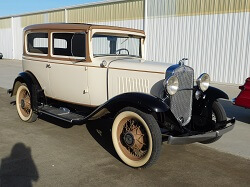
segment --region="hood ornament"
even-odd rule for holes
[[[182,59],[177,63],[181,66],[185,65],[185,61],[188,61],[188,58],[184,58]]]

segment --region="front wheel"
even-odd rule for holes
[[[113,124],[112,131],[112,138],[114,147],[118,155],[121,159],[124,162],[128,165],[135,168],[142,167],[148,167],[154,163],[159,157],[161,149],[162,138],[160,129],[154,117],[139,110],[131,107],[128,107],[121,110],[116,117]]]
[[[18,87],[16,97],[16,105],[18,114],[21,119],[22,120],[26,122],[32,122],[36,121],[37,117],[38,117],[37,114],[34,113],[31,106],[31,95],[29,90],[26,84],[22,84]]]
[[[228,120],[227,119],[226,113],[224,109],[221,104],[217,101],[214,101],[212,107],[212,120],[216,123],[224,121]],[[220,139],[223,136],[220,136],[210,139],[200,142],[200,143],[205,144],[209,144],[214,142]]]

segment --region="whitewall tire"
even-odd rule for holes
[[[32,122],[36,121],[37,117],[37,114],[34,113],[31,106],[31,96],[30,92],[28,88],[25,84],[21,84],[18,88],[17,90],[16,97],[16,105],[18,114],[21,119],[22,120],[26,122]]]
[[[120,111],[116,117],[113,124],[112,129],[112,139],[114,147],[118,155],[121,159],[124,162],[128,165],[135,168],[142,167],[147,167],[153,164],[158,158],[160,154],[161,148],[162,138],[159,126],[153,116],[131,107],[127,107]]]

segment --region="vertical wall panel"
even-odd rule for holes
[[[87,6],[71,9],[68,10],[68,22],[72,22],[91,23],[101,22],[114,21],[129,20],[138,19],[142,19],[143,17],[143,0],[132,0],[134,1],[129,1],[109,3],[97,5]]]
[[[181,58],[186,57],[190,58],[188,64],[194,68],[196,77],[203,72],[207,72],[211,75],[212,81],[217,82],[240,84],[244,82],[245,78],[250,76],[249,52],[250,36],[250,21],[249,4],[250,0],[208,0],[204,1],[200,0],[148,0],[147,12],[148,18],[148,29],[146,30],[147,38],[147,60],[153,60],[174,63],[178,62]]]
[[[12,41],[11,24],[11,18],[2,18],[4,19],[0,19],[0,52],[4,53],[3,54],[3,58],[12,58]]]
[[[11,28],[11,18],[2,18],[4,19],[0,19],[0,29]]]
[[[49,12],[48,15],[49,19],[47,20],[50,22],[65,22],[65,10],[63,10],[59,11]]]
[[[3,28],[5,29],[0,29],[0,52],[4,53],[3,54],[3,58],[7,58],[12,59],[12,33],[11,28]]]
[[[23,28],[29,25],[36,24],[45,23],[49,21],[46,20],[46,16],[43,15],[47,13],[38,13],[40,14],[36,14],[26,15],[21,17],[21,25]]]

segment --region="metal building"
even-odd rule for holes
[[[146,32],[146,58],[150,60],[174,63],[178,62],[181,58],[185,57],[189,58],[188,65],[194,68],[196,76],[203,72],[209,73],[213,82],[217,82],[233,84],[242,84],[246,77],[250,76],[250,0],[113,0],[59,9],[55,9],[46,11],[0,18],[0,50],[4,55],[5,58],[16,59],[22,59],[22,31],[25,26],[40,23],[63,22],[80,22],[119,26],[141,29]]]

